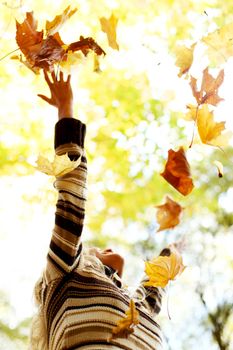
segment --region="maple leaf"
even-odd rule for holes
[[[222,63],[226,62],[229,57],[233,56],[233,22],[231,23],[226,25],[202,38],[202,42],[206,45],[207,45],[207,54],[209,57],[211,61],[213,61],[218,64],[222,64]]]
[[[180,70],[178,76],[180,77],[184,74],[188,72],[193,62],[193,57],[194,49],[196,45],[196,43],[195,43],[189,48],[185,46],[177,46],[175,50],[176,60],[175,65],[180,68]]]
[[[37,31],[37,22],[34,17],[32,12],[28,12],[27,11],[25,20],[20,24],[17,20],[16,23],[16,41],[19,47],[23,54],[27,55],[27,52],[29,48],[41,43],[41,42],[43,38],[43,31]]]
[[[213,112],[209,110],[208,106],[209,105],[205,104],[199,109],[198,108],[197,119],[197,126],[199,135],[201,139],[202,143],[215,146],[224,146],[225,141],[224,144],[216,144],[216,140],[220,141],[219,140],[219,138],[218,138],[221,134],[224,129],[225,131],[225,122],[215,122],[214,119]]]
[[[38,157],[36,169],[48,175],[51,175],[57,177],[62,176],[68,173],[78,167],[81,161],[81,156],[75,161],[71,161],[67,154],[63,155],[60,156],[56,155],[55,155],[54,159],[52,162],[45,157],[41,155]]]
[[[106,33],[107,35],[109,46],[116,50],[119,50],[119,46],[117,42],[117,38],[116,29],[118,21],[118,20],[113,13],[109,19],[105,18],[104,17],[100,18],[101,27],[102,31]]]
[[[16,21],[16,40],[20,49],[24,55],[26,60],[24,62],[30,69],[41,68],[52,71],[54,68],[54,64],[59,64],[63,61],[67,61],[67,56],[69,52],[81,51],[86,56],[91,50],[97,55],[105,54],[101,47],[90,37],[84,38],[80,35],[80,40],[67,45],[62,40],[58,32],[53,35],[49,35],[43,39],[43,31],[37,33],[37,22],[33,16],[33,12],[29,12],[26,14],[26,18],[21,24]],[[65,13],[63,20],[58,15],[54,20],[47,25],[50,29],[48,32],[54,32],[55,28],[59,21],[58,17],[62,23],[74,13],[74,9],[72,12],[69,7],[64,11]]]
[[[57,15],[52,21],[46,21],[46,32],[48,36],[51,35],[52,35],[59,31],[62,26],[66,20],[70,18],[77,10],[77,8],[76,8],[73,10],[70,9],[70,6],[68,6],[62,13],[61,15]]]
[[[145,271],[150,280],[144,283],[144,286],[153,287],[160,287],[164,288],[170,280],[173,280],[184,271],[185,267],[183,264],[183,260],[181,255],[174,245],[169,246],[170,251],[170,255],[160,256],[155,258],[150,261],[145,261]]]
[[[110,339],[117,337],[123,338],[127,338],[128,336],[134,332],[134,328],[138,323],[139,325],[139,313],[136,309],[134,301],[131,298],[129,308],[125,313],[125,317],[124,317],[117,322],[117,326],[112,329],[112,338]]]
[[[218,96],[218,89],[222,83],[224,79],[224,71],[223,69],[221,70],[216,78],[214,78],[210,75],[208,71],[208,66],[203,72],[202,82],[200,91],[197,91],[197,79],[191,76],[191,80],[190,83],[194,97],[195,97],[198,104],[199,105],[206,103],[216,106],[219,102],[223,100],[223,99]]]
[[[169,196],[166,196],[166,201],[164,204],[156,206],[157,210],[156,216],[158,224],[160,225],[158,230],[156,231],[158,232],[166,229],[173,228],[179,224],[180,220],[180,215],[182,211],[182,207],[176,202],[172,200]]]
[[[189,194],[192,190],[194,186],[193,183],[190,172],[190,167],[185,155],[185,153],[182,147],[177,151],[175,151],[171,149],[168,151],[168,159],[166,163],[164,171],[160,175],[170,184],[178,191],[185,196]]]

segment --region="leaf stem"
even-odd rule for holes
[[[191,148],[193,144],[195,132],[195,128],[197,121],[198,112],[199,108],[199,104],[198,103],[196,110],[194,122],[193,129],[192,137],[191,142],[189,146],[189,148]]]
[[[0,58],[0,62],[1,61],[8,56],[13,53],[19,50],[20,50],[19,46],[18,48],[8,53],[4,56]]]

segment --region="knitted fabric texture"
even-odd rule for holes
[[[130,298],[121,287],[121,283],[116,281],[103,271],[82,269],[81,260],[86,257],[82,252],[81,236],[83,228],[85,212],[86,192],[87,163],[84,148],[84,141],[86,129],[85,125],[78,120],[71,118],[64,118],[57,123],[55,129],[55,146],[56,154],[61,155],[67,153],[72,161],[82,155],[80,165],[68,174],[56,179],[55,186],[58,192],[58,198],[56,206],[55,223],[47,257],[47,263],[43,279],[44,288],[42,298],[48,339],[47,340],[49,350],[120,350],[161,350],[161,332],[158,323],[154,320],[161,309],[161,296],[162,290],[158,288],[145,288],[142,281],[133,297],[139,314],[140,323],[136,326],[134,332],[126,338],[112,338],[112,329],[124,315],[129,306]]]

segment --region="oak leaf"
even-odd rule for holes
[[[118,20],[114,15],[113,13],[109,19],[102,17],[100,19],[101,27],[102,31],[106,33],[107,35],[109,46],[116,50],[119,50],[119,46],[117,42],[117,36],[116,31]]]
[[[194,186],[193,183],[191,176],[189,163],[188,162],[184,151],[182,147],[177,151],[175,151],[171,149],[168,151],[168,159],[166,163],[164,171],[160,175],[170,184],[178,191],[185,196],[189,194],[192,190]]]
[[[229,57],[233,56],[233,22],[231,23],[226,25],[202,38],[202,42],[206,45],[207,45],[207,54],[210,60],[216,64],[221,64],[225,62],[226,62]]]
[[[59,31],[62,26],[66,20],[70,18],[77,10],[77,8],[76,8],[73,10],[70,9],[70,6],[69,6],[61,13],[63,14],[58,15],[51,21],[46,21],[46,31],[48,36],[51,35],[52,35]]]
[[[173,280],[184,271],[185,267],[183,264],[183,260],[181,255],[174,245],[169,245],[170,252],[169,256],[160,256],[155,258],[150,261],[145,261],[145,271],[149,279],[148,281],[144,283],[144,286],[151,287],[160,287],[164,288],[170,280]]]
[[[180,220],[180,215],[183,209],[182,208],[178,203],[174,201],[168,196],[166,196],[166,201],[164,204],[156,206],[157,210],[156,216],[158,224],[160,225],[158,230],[156,231],[158,232],[166,229],[173,228],[179,224]]]
[[[112,338],[118,337],[122,338],[126,338],[131,334],[134,332],[134,328],[138,323],[139,325],[139,313],[136,309],[134,301],[131,298],[129,308],[125,313],[125,316],[122,318],[117,322],[117,326],[112,329]]]
[[[177,46],[175,50],[176,60],[175,64],[180,70],[178,76],[180,77],[184,74],[188,72],[193,62],[193,57],[194,49],[196,45],[196,43],[194,43],[190,48],[185,46]]]

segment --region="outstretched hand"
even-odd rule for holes
[[[51,74],[51,78],[45,70],[44,73],[44,78],[48,85],[50,90],[51,96],[50,98],[44,95],[40,94],[37,95],[51,105],[57,108],[58,109],[58,113],[59,119],[61,119],[65,117],[73,117],[73,95],[72,88],[70,83],[71,77],[71,75],[68,75],[67,80],[64,80],[63,72],[60,72],[58,80],[57,78],[54,71]]]

